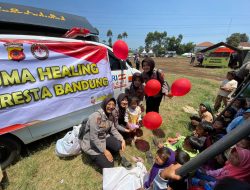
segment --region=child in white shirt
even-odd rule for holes
[[[139,99],[136,97],[131,97],[133,98],[129,98],[128,107],[126,110],[125,117],[125,122],[127,123],[127,127],[132,131],[133,131],[138,128],[139,128],[139,122],[142,120],[141,115],[141,109],[139,105]]]
[[[221,105],[222,100],[225,106],[225,108],[228,104],[229,99],[230,100],[232,94],[233,94],[237,87],[238,83],[235,79],[234,81],[235,76],[235,72],[233,71],[229,71],[227,74],[226,79],[223,81],[222,82],[220,86],[219,91],[216,98],[214,106],[214,110],[217,112],[219,109]]]

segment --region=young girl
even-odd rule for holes
[[[169,180],[168,186],[167,190],[185,190],[187,189],[187,185],[186,176],[185,176],[180,180],[176,181],[172,180]],[[175,152],[175,163],[178,163],[182,165],[189,161],[190,159],[190,157],[186,152],[179,149],[178,148]]]
[[[225,124],[227,127],[230,122],[231,124],[232,119],[233,120],[236,113],[236,110],[234,108],[230,107],[229,106],[221,116],[222,117],[224,118]]]
[[[211,123],[206,121],[201,121],[203,122],[200,122],[193,133],[193,136],[197,138],[193,138],[191,139],[195,141],[195,146],[197,150],[201,151],[205,149],[206,148],[211,145],[211,140],[210,135],[213,130],[212,125]],[[167,142],[172,145],[176,146],[175,144],[179,141],[183,139],[185,137],[178,135],[176,137],[172,138],[171,137],[167,139]]]
[[[234,115],[234,119],[235,118],[239,116],[243,116],[243,113],[246,111],[247,107],[247,102],[246,98],[238,98],[233,102],[232,107],[238,112]]]
[[[133,98],[129,98],[128,108],[126,109],[125,118],[126,119],[124,119],[127,124],[127,127],[132,131],[134,131],[139,128],[139,122],[142,120],[141,115],[141,109],[139,105],[139,99],[136,97],[131,97]]]
[[[226,108],[228,104],[229,99],[230,101],[231,96],[236,89],[237,87],[238,82],[235,79],[234,81],[235,75],[235,71],[229,71],[227,74],[226,79],[223,81],[222,82],[220,86],[219,91],[216,98],[214,106],[214,110],[217,112],[221,106],[221,105],[222,100]]]
[[[241,148],[250,150],[250,136],[247,137],[239,141],[236,145],[236,146],[241,147]]]
[[[202,176],[201,180],[197,179],[191,181],[193,182],[204,185],[207,181],[214,181],[227,177],[231,177],[242,181],[249,182],[250,180],[250,171],[249,173],[250,167],[250,151],[246,149],[243,149],[239,147],[234,147],[231,151],[229,157],[229,158],[224,167],[216,170],[207,170],[206,175],[202,174],[198,176],[200,177]],[[211,186],[215,185],[212,183],[213,184],[210,183]],[[203,180],[205,180],[205,183],[204,182]]]
[[[220,135],[218,134],[224,135],[226,134],[225,123],[224,119],[221,117],[217,117],[212,126],[214,130],[214,133]]]
[[[155,162],[151,169],[148,180],[144,183],[144,187],[147,188],[149,188],[155,177],[158,173],[160,169],[163,169],[169,166],[175,162],[175,152],[168,148],[164,147],[163,147],[159,149],[158,150],[155,157]]]
[[[124,119],[125,117],[126,110],[128,106],[128,97],[125,93],[121,93],[118,97],[117,100],[118,108],[115,110],[113,111],[116,111],[118,115],[118,125],[116,126],[118,130],[122,135],[127,133],[130,132],[129,129],[128,130],[126,126],[127,124]]]
[[[223,118],[222,117],[218,117],[213,123],[213,125],[212,123],[213,130],[211,134],[211,138],[213,143],[217,141],[223,137],[223,136],[227,134],[226,129],[225,122]]]
[[[158,80],[163,86],[164,80],[164,75],[163,71],[159,70],[160,69],[155,69],[155,63],[153,59],[149,57],[146,57],[142,62],[142,70],[143,68],[142,76],[145,83],[147,83],[150,79],[154,79]],[[146,100],[146,113],[153,111],[159,113],[159,110],[160,104],[162,100],[163,94],[161,90],[157,95],[153,96],[145,96]],[[165,92],[165,95],[172,97],[167,93],[169,92]]]
[[[175,144],[170,144],[168,141],[163,144],[161,143],[158,144],[159,149],[160,148],[164,146],[165,147],[167,147],[174,151],[176,151],[178,149],[185,151],[190,157],[190,158],[194,158],[199,152],[198,150],[200,146],[200,141],[198,137],[192,136],[183,137],[185,136],[179,136],[177,142],[173,143]]]
[[[195,129],[195,128],[199,123],[201,121],[213,122],[213,117],[212,110],[209,103],[205,102],[203,103],[201,103],[199,109],[199,117],[193,117],[195,116],[190,117],[191,121],[191,125],[193,126],[189,126],[192,128],[190,129]]]
[[[202,123],[201,121],[197,127],[196,125],[196,128],[194,132],[194,136],[198,137],[199,139],[199,149],[197,150],[202,151],[208,147],[212,144],[212,140],[210,134],[211,134],[213,130],[212,125],[211,123],[206,121],[202,121]]]
[[[144,95],[144,87],[143,83],[144,83],[141,73],[134,73],[132,77],[132,82],[130,86],[130,87],[125,89],[125,92],[128,97],[136,97],[138,98],[140,102],[139,104],[143,113],[144,109],[144,108],[142,104],[144,97],[145,93]]]

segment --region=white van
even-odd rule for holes
[[[110,77],[112,82],[113,93],[115,97],[124,92],[125,88],[129,86],[132,80],[132,74],[139,71],[132,68],[124,61],[117,59],[114,55],[111,48],[103,44],[94,41],[91,39],[96,39],[95,32],[90,24],[87,22],[88,30],[92,36],[85,35],[83,39],[70,39],[59,37],[51,37],[40,34],[44,32],[43,29],[49,28],[55,30],[66,31],[73,26],[68,26],[63,29],[61,25],[57,27],[55,23],[50,26],[47,25],[43,27],[33,18],[24,23],[20,23],[20,19],[15,26],[11,23],[10,27],[11,34],[6,34],[7,29],[5,28],[2,32],[0,28],[0,52],[6,51],[4,56],[12,56],[12,60],[3,63],[1,67],[0,76],[0,89],[5,88],[4,81],[7,80],[3,74],[4,66],[9,66],[14,63],[22,64],[23,55],[22,51],[28,52],[38,59],[40,64],[44,64],[48,54],[46,51],[42,57],[37,57],[33,45],[41,44],[45,42],[63,44],[73,44],[72,47],[76,44],[86,43],[86,47],[89,54],[96,53],[97,57],[100,55],[96,52],[90,48],[95,47],[107,49],[107,62],[110,67],[111,73]],[[69,128],[80,123],[96,110],[100,108],[100,98],[98,103],[94,103],[87,107],[76,111],[71,111],[66,114],[55,117],[48,117],[51,119],[40,121],[33,121],[26,125],[17,124],[9,126],[0,126],[0,164],[3,169],[13,162],[20,153],[22,144],[27,144]],[[55,12],[51,12],[47,10],[31,8],[29,7],[0,3],[0,27],[3,28],[6,24],[6,19],[12,16],[15,20],[15,14],[10,11],[14,8],[18,10],[20,16],[26,17],[28,14],[22,15],[28,9],[33,14],[32,17],[37,13],[44,15],[52,14],[66,20],[70,17],[73,21],[69,21],[69,24],[73,24],[74,20],[71,15]],[[1,92],[2,100],[0,97],[0,118],[7,109],[11,112],[15,113],[15,106],[6,108],[1,105],[11,105]],[[13,121],[19,118],[28,116],[30,115],[21,111],[9,118],[5,118],[5,120]],[[30,74],[31,78],[27,79],[29,74],[26,73],[26,81],[22,82],[30,83],[31,87],[36,79]],[[28,97],[26,92],[25,99],[18,95],[15,101],[25,103],[29,97]],[[67,59],[56,54],[58,65]],[[33,35],[23,35],[28,26],[31,30]],[[27,56],[25,62],[31,64],[35,62]],[[65,103],[63,108],[67,109],[71,106],[70,103]],[[12,82],[17,82],[18,78],[7,79]],[[27,48],[30,42],[36,42],[32,44],[30,49]],[[20,52],[20,49],[15,50],[17,44],[19,44],[18,48],[24,48]],[[24,45],[19,41],[26,43],[26,47],[21,47]],[[56,35],[48,34],[52,36],[58,35],[58,31],[54,34]],[[39,25],[38,29],[33,25],[35,24]],[[0,55],[0,60],[4,60],[2,56],[4,55]],[[43,110],[45,115],[49,110]],[[14,21],[9,19],[7,24]],[[58,84],[50,83],[54,87]],[[20,24],[19,31],[16,28]],[[48,17],[38,19],[48,19]],[[14,85],[18,90],[18,85]],[[23,24],[28,25],[24,28]],[[22,35],[16,35],[20,32]],[[54,77],[60,77],[59,74]],[[69,102],[72,100],[68,100],[64,102]],[[5,10],[5,12],[1,12],[1,10]],[[32,22],[29,26],[28,22]],[[38,33],[40,36],[34,35]],[[62,109],[59,105],[58,109]],[[53,113],[53,109],[49,111]],[[85,40],[86,38],[92,41]],[[38,73],[38,68],[35,68]],[[64,64],[65,68],[68,66]],[[27,70],[23,69],[22,72]],[[29,114],[35,114],[35,110],[34,113]]]

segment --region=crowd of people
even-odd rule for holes
[[[237,81],[234,80],[235,72],[228,72],[225,80],[221,83],[216,99],[213,111],[207,102],[200,103],[199,108],[199,114],[190,118],[189,130],[191,130],[189,137],[178,134],[174,137],[169,137],[163,141],[156,141],[158,149],[155,157],[155,161],[144,183],[144,189],[187,189],[187,181],[193,186],[199,186],[205,189],[217,189],[224,183],[223,178],[228,178],[242,181],[240,182],[250,183],[250,138],[246,137],[228,150],[218,155],[213,159],[206,162],[204,165],[188,176],[179,176],[174,173],[176,169],[195,157],[214,143],[222,138],[228,133],[238,127],[245,121],[250,119],[250,102],[243,98],[237,98],[230,104],[231,95],[237,87]],[[126,147],[131,139],[133,140],[138,137],[137,133],[142,126],[142,114],[145,110],[146,113],[153,111],[158,113],[163,96],[169,96],[169,94],[161,91],[156,96],[147,96],[144,92],[144,84],[151,79],[157,79],[162,85],[164,81],[164,74],[160,69],[156,69],[154,59],[147,57],[141,61],[142,69],[142,73],[134,73],[132,80],[131,86],[125,90],[125,93],[121,93],[116,100],[111,97],[105,99],[102,104],[101,109],[90,115],[86,126],[85,133],[81,142],[81,147],[84,153],[87,154],[96,166],[101,169],[114,167],[114,160],[117,159],[123,166],[127,168],[131,167],[131,163],[125,158],[124,153]],[[226,109],[223,113],[218,114],[222,100]],[[146,110],[143,104],[144,98],[146,102]],[[136,160],[140,162],[141,158]]]

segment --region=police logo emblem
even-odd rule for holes
[[[34,57],[39,60],[43,60],[47,59],[49,55],[49,51],[47,47],[45,45],[41,44],[32,44],[31,48],[31,52]]]

